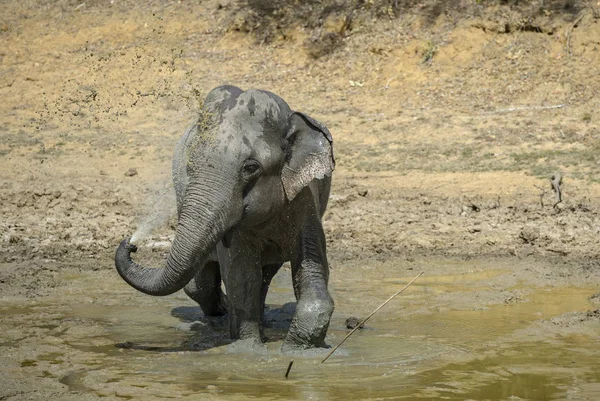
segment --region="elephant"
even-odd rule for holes
[[[227,316],[232,341],[247,340],[251,344],[259,344],[265,341],[263,332],[265,300],[271,280],[285,262],[290,262],[296,310],[282,345],[282,351],[326,347],[325,338],[335,303],[328,292],[329,270],[322,218],[327,206],[335,164],[332,134],[323,124],[303,113],[292,110],[284,100],[269,91],[254,89],[243,91],[235,86],[225,85],[213,89],[206,97],[198,117],[176,145],[173,161],[173,181],[176,194],[178,220],[174,239],[164,266],[160,268],[145,267],[133,261],[130,254],[138,249],[129,239],[122,240],[115,253],[115,266],[121,277],[134,288],[149,295],[165,296],[182,289],[196,302],[207,316]],[[226,294],[220,289],[222,279]]]

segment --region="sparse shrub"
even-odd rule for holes
[[[437,51],[437,45],[431,41],[427,41],[424,45],[421,51],[422,57],[421,62],[424,64],[431,64],[432,61],[434,56]]]

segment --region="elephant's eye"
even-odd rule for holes
[[[255,160],[247,160],[244,164],[242,168],[242,172],[246,180],[250,180],[250,179],[254,178],[260,174],[261,168],[260,164]]]

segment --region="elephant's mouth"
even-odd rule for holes
[[[225,233],[225,234],[221,240],[222,243],[225,248],[229,248],[231,244],[233,232],[233,228],[229,230]]]
[[[271,213],[258,212],[252,209],[251,205],[244,205],[241,218],[238,224],[233,228],[252,229],[259,229],[263,227],[268,224]]]

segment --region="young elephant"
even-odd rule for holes
[[[207,96],[200,118],[182,137],[175,149],[173,171],[179,219],[173,244],[164,267],[157,269],[144,267],[132,261],[130,254],[137,248],[127,240],[122,241],[115,254],[116,268],[123,279],[136,289],[147,294],[159,296],[171,294],[185,287],[186,293],[200,305],[205,314],[211,316],[229,314],[231,338],[261,341],[264,304],[270,281],[284,262],[291,261],[294,291],[297,301],[297,308],[283,345],[283,350],[324,346],[324,340],[334,305],[327,288],[329,271],[326,255],[326,244],[321,218],[326,208],[334,163],[331,134],[324,125],[304,114],[292,111],[283,99],[270,92],[252,89],[245,92],[233,85],[214,88]],[[221,291],[221,278],[226,286],[227,298]]]

